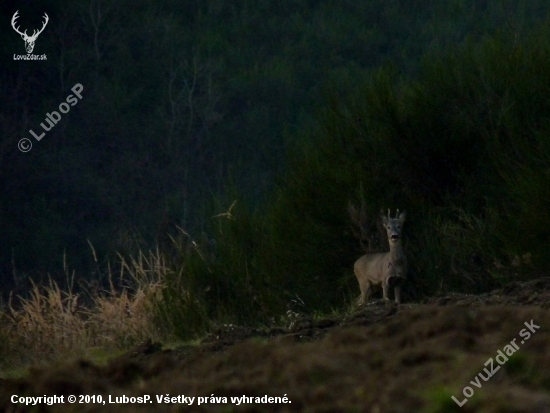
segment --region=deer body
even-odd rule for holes
[[[388,300],[388,289],[394,286],[395,300],[399,305],[401,302],[401,284],[406,279],[407,269],[407,260],[402,246],[401,239],[402,230],[406,215],[406,213],[397,211],[396,218],[390,218],[388,210],[388,217],[382,216],[382,221],[387,233],[390,249],[390,251],[385,253],[375,253],[365,254],[356,261],[354,267],[354,271],[359,283],[361,294],[358,300],[358,304],[361,305],[368,301],[371,290],[373,286],[382,286],[384,299]]]

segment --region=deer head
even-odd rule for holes
[[[388,216],[386,217],[382,215],[382,222],[387,232],[388,239],[390,246],[394,243],[398,243],[401,238],[402,228],[405,221],[406,216],[406,212],[399,213],[399,208],[397,210],[395,218],[390,218],[390,211],[388,208]]]
[[[12,18],[11,24],[14,30],[19,34],[20,34],[25,43],[25,47],[28,54],[32,53],[34,48],[35,42],[40,33],[43,31],[49,20],[48,14],[44,13],[45,20],[41,29],[37,31],[35,29],[30,37],[26,34],[26,30],[23,32],[20,31],[18,27],[16,27],[16,21],[18,17],[18,11],[16,11]]]

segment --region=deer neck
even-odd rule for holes
[[[403,250],[402,245],[400,239],[399,241],[392,243],[390,243],[390,250],[389,252],[390,258],[392,262],[399,261],[402,259],[403,255]]]

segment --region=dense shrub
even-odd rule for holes
[[[352,271],[353,262],[362,254],[346,210],[349,202],[365,206],[373,233],[380,208],[400,208],[409,211],[404,236],[410,260],[410,280],[406,287],[406,299],[416,299],[450,289],[466,292],[488,291],[512,279],[536,276],[549,268],[544,256],[549,234],[549,157],[550,100],[546,97],[550,81],[550,43],[542,32],[518,42],[502,34],[478,44],[469,42],[443,55],[426,55],[415,78],[403,78],[391,65],[378,70],[359,87],[344,96],[336,92],[328,93],[325,107],[319,114],[319,124],[300,145],[294,145],[284,174],[263,208],[251,213],[241,206],[210,229],[217,243],[211,263],[200,257],[186,264],[185,278],[201,298],[206,319],[246,322],[280,316],[295,301],[303,302],[301,312],[329,311],[343,306],[359,293]]]

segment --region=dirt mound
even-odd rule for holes
[[[25,379],[0,381],[0,410],[12,412],[41,411],[161,412],[168,411],[226,412],[238,411],[325,412],[506,412],[550,412],[550,277],[523,283],[513,283],[500,290],[481,295],[450,294],[433,298],[424,304],[406,304],[398,306],[377,300],[348,317],[314,320],[294,315],[291,328],[263,331],[235,326],[224,326],[207,337],[200,346],[184,347],[164,352],[158,344],[147,342],[102,368],[82,360],[35,370]],[[48,405],[43,400],[36,406],[21,404],[25,397],[46,396],[63,396],[63,403]],[[69,395],[76,395],[76,403],[69,403]]]

